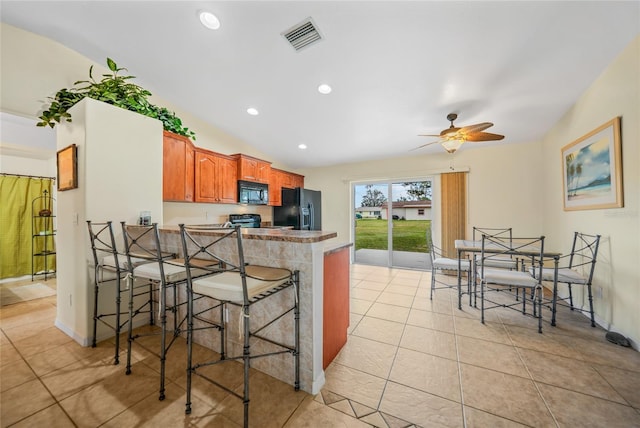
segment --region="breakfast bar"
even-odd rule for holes
[[[336,243],[337,232],[295,230],[270,228],[242,228],[245,263],[286,268],[300,273],[300,341],[301,345],[300,364],[300,386],[302,390],[314,394],[319,392],[324,383],[323,358],[323,304],[324,278],[326,274],[335,275],[325,271],[324,264],[325,252],[333,254],[343,248],[347,250],[351,243]],[[252,361],[252,367],[293,385],[293,368],[291,358],[264,358]],[[181,254],[179,227],[175,226],[165,226],[160,228],[161,243],[165,250]],[[236,352],[242,343],[237,334],[240,314],[237,308],[231,308],[228,320],[228,346]],[[219,341],[217,337],[198,337],[193,341],[216,351]],[[294,326],[284,323],[273,328],[286,330]],[[276,307],[264,305],[263,311],[276,310]],[[288,332],[275,331],[271,334],[282,335]],[[214,232],[203,231],[202,233],[214,236]],[[278,298],[269,305],[278,305]],[[251,315],[260,317],[259,312]],[[345,273],[348,279],[348,265]],[[185,294],[178,297],[185,300]],[[348,318],[348,302],[346,308]]]

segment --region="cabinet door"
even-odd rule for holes
[[[163,200],[168,201],[193,201],[194,195],[194,149],[188,138],[165,132],[163,139]]]
[[[282,206],[282,195],[281,193],[283,177],[284,174],[280,171],[272,168],[271,173],[271,178],[269,182],[269,206]]]
[[[349,267],[349,248],[343,248],[337,251],[324,256],[323,323],[323,368],[326,369],[347,341],[347,332],[349,325],[350,302],[349,289],[350,278]]]
[[[267,162],[258,162],[256,166],[257,170],[256,173],[257,181],[261,183],[268,184],[270,180],[271,172],[271,165]]]
[[[263,183],[267,184],[270,182],[271,174],[271,164],[265,161],[241,154],[236,154],[231,156],[237,157],[238,168],[237,175],[237,179],[240,180]]]
[[[211,154],[195,151],[195,202],[218,202],[219,200],[216,183],[219,165],[219,158]]]
[[[219,189],[219,201],[226,203],[237,203],[237,163],[234,159],[219,158],[219,175],[218,179]]]

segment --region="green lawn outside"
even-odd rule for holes
[[[393,220],[393,250],[398,251],[421,252],[427,252],[426,237],[426,231],[430,226],[430,220]],[[371,219],[356,219],[355,240],[355,249],[374,249],[387,250],[387,220]]]

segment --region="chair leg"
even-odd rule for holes
[[[191,285],[187,283],[187,371],[186,394],[186,405],[185,414],[191,414],[191,396],[192,374],[193,371],[192,366],[192,355],[193,333],[194,324],[193,321],[193,293],[191,289]]]
[[[119,363],[120,334],[121,328],[121,319],[120,315],[121,311],[121,296],[120,292],[121,290],[121,280],[120,273],[118,270],[116,281],[116,295],[115,328],[115,350],[114,365],[118,365]]]
[[[485,323],[484,312],[484,283],[485,282],[481,281],[481,323],[483,324]]]
[[[133,339],[132,335],[133,317],[134,293],[134,278],[128,275],[126,280],[128,281],[129,293],[129,300],[128,304],[129,312],[128,335],[127,352],[127,360],[126,369],[125,373],[128,375],[131,374],[131,365],[132,343]]]
[[[435,288],[435,270],[432,270],[431,286],[430,293],[430,299],[431,301],[433,297],[433,293]]]
[[[227,306],[226,303],[220,303],[220,336],[221,344],[220,342],[221,355],[220,359],[222,360],[226,359],[226,335],[225,318],[225,314]]]
[[[538,311],[537,315],[538,319],[538,332],[542,334],[542,286],[538,286]],[[534,316],[535,314],[535,299],[533,303],[534,307]]]
[[[590,311],[591,325],[593,327],[595,327],[595,320],[593,306],[593,301],[592,288],[590,283],[588,284],[587,285],[588,295]]]
[[[99,289],[98,282],[98,278],[97,280],[99,274],[98,269],[99,269],[96,265],[94,272],[94,296],[93,319],[93,328],[92,347],[94,348],[96,347],[97,323],[98,316],[97,314]]]
[[[299,306],[300,308],[299,300],[300,302],[299,287],[299,271],[295,271],[293,279],[294,281],[294,297],[295,301],[294,312],[295,344],[294,362],[295,366],[295,377],[294,390],[297,391],[300,389],[300,313]]]
[[[160,356],[160,383],[159,400],[162,401],[165,399],[165,383],[166,361],[166,326],[167,322],[166,315],[166,288],[162,281],[159,285],[159,307],[160,313],[161,333]]]
[[[571,283],[568,283],[569,296],[570,302],[570,308],[573,312],[574,308],[572,294],[572,287]]]
[[[244,418],[244,427],[248,428],[249,424],[249,379],[250,357],[250,313],[249,306],[247,305],[242,308],[243,315],[244,333],[243,360],[244,366],[244,379],[243,396]]]

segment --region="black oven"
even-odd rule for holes
[[[259,228],[261,224],[261,216],[258,214],[229,214],[229,222],[233,225],[239,225],[242,227],[255,228]]]
[[[260,183],[257,183],[239,180],[238,183],[238,202],[242,204],[259,205],[268,205],[268,185]]]

